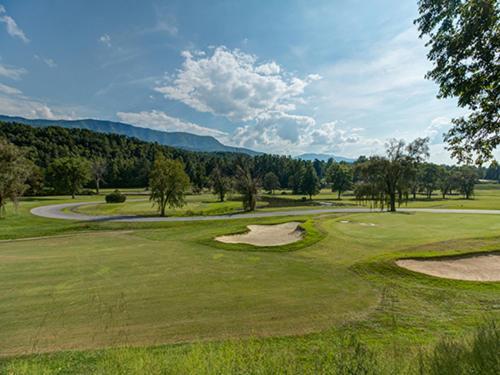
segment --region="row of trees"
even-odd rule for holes
[[[351,164],[317,160],[310,162],[274,155],[259,155],[254,157],[238,154],[197,153],[178,150],[121,136],[102,134],[74,129],[52,128],[37,129],[22,125],[0,124],[0,133],[7,134],[20,148],[7,141],[2,141],[1,157],[2,167],[0,207],[4,205],[5,199],[12,199],[26,192],[30,194],[67,193],[74,196],[84,188],[95,188],[98,194],[101,186],[128,187],[129,183],[112,185],[107,181],[120,181],[122,177],[116,178],[116,160],[127,156],[132,159],[132,164],[144,168],[134,172],[144,177],[134,180],[134,186],[152,189],[152,200],[157,203],[161,214],[165,214],[165,206],[177,207],[184,204],[184,194],[188,189],[195,193],[208,188],[223,202],[229,191],[237,191],[242,195],[244,208],[248,210],[255,209],[259,188],[271,193],[278,189],[290,189],[295,194],[307,195],[310,199],[319,192],[321,188],[328,187],[338,194],[339,200],[344,192],[351,190],[359,201],[370,201],[394,211],[398,203],[416,197],[417,193],[425,193],[429,199],[435,190],[440,190],[443,198],[452,193],[462,193],[467,198],[471,197],[479,175],[489,175],[498,177],[498,163],[492,163],[488,169],[483,170],[470,166],[450,167],[424,162],[429,155],[428,139],[418,139],[408,145],[401,141],[392,140],[388,143],[385,156],[361,157]],[[87,157],[88,149],[82,145],[96,149],[94,157]],[[68,155],[62,151],[68,144],[75,146]],[[44,135],[53,135],[54,139],[44,138]],[[66,140],[66,145],[61,146],[61,140]],[[130,150],[120,148],[131,146]]]

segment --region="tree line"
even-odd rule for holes
[[[176,208],[184,203],[183,194],[189,190],[194,193],[209,189],[223,202],[230,191],[240,192],[245,210],[255,210],[258,192],[262,190],[271,194],[280,189],[306,196],[310,199],[323,188],[330,188],[340,200],[345,191],[352,191],[356,199],[395,210],[397,205],[422,193],[430,198],[437,189],[444,199],[451,194],[462,193],[467,199],[471,198],[478,178],[500,179],[500,167],[495,161],[487,168],[478,168],[470,166],[452,167],[425,162],[429,156],[428,139],[418,139],[408,144],[402,141],[393,140],[389,142],[384,156],[360,157],[352,164],[330,160],[303,161],[288,156],[264,154],[252,157],[244,154],[224,153],[205,153],[182,150],[119,135],[98,133],[87,130],[52,127],[39,128],[13,123],[0,123],[0,163],[11,166],[2,168],[2,180],[16,180],[16,184],[0,193],[0,207],[6,200],[25,193],[33,195],[68,194],[75,195],[94,188],[98,194],[101,187],[125,188],[130,187],[149,188],[153,191],[152,199],[158,203],[160,213],[164,214],[166,204]]]

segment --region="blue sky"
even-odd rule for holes
[[[412,22],[417,15],[416,0],[338,1],[131,1],[0,0],[0,113],[35,118],[93,118],[115,120],[166,131],[183,131],[214,136],[224,143],[269,152],[295,155],[305,152],[333,153],[353,157],[382,152],[386,139],[394,137],[410,140],[419,136],[431,136],[432,161],[450,162],[440,136],[449,126],[450,119],[462,113],[454,100],[436,100],[437,86],[423,77],[430,66],[426,59],[426,50]]]

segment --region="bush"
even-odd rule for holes
[[[105,196],[105,199],[107,203],[121,203],[125,202],[126,198],[127,197],[118,190],[115,190],[115,191]]]
[[[89,189],[84,189],[79,192],[79,195],[85,195],[89,196],[91,195],[95,195],[95,192],[93,190]]]

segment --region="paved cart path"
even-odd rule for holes
[[[258,218],[288,216],[293,216],[316,215],[334,213],[358,213],[381,212],[377,209],[361,208],[337,208],[315,209],[262,212],[242,213],[230,215],[199,216],[179,217],[154,217],[132,216],[92,216],[64,210],[70,208],[75,208],[86,205],[95,205],[95,202],[71,203],[59,204],[36,207],[31,210],[32,215],[55,219],[87,221],[142,222],[174,222],[224,220],[230,220],[250,218]],[[446,214],[481,214],[500,215],[500,210],[460,209],[443,209],[421,208],[399,208],[398,212],[420,212]]]

